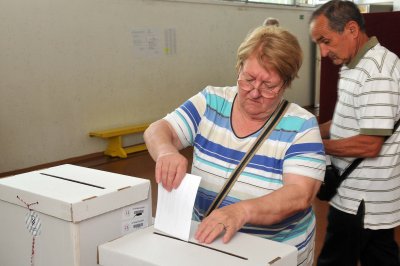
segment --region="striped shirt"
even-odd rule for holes
[[[341,139],[361,134],[368,135],[391,136],[384,144],[377,158],[365,158],[358,168],[354,170],[342,184],[337,195],[331,200],[331,205],[344,212],[355,214],[362,199],[365,203],[364,227],[371,229],[384,229],[393,228],[400,224],[400,135],[398,131],[392,134],[394,125],[400,116],[400,65],[399,58],[380,44],[373,36],[352,61],[347,66],[343,65],[340,71],[340,78],[338,86],[338,96],[331,128],[331,139]],[[332,163],[343,171],[355,158],[332,156]]]
[[[208,208],[226,180],[260,133],[261,129],[247,137],[238,138],[232,130],[231,121],[232,106],[237,93],[237,87],[213,87],[209,86],[164,118],[173,126],[183,146],[194,146],[192,173],[202,177],[195,203],[193,215],[194,220],[201,220]],[[325,157],[322,143],[316,119],[313,115],[297,105],[292,103],[282,119],[266,141],[262,145],[242,173],[221,206],[225,206],[243,200],[262,196],[283,187],[283,173],[292,173],[305,176],[319,180],[323,179],[325,168]],[[248,224],[240,231],[297,246],[299,252],[299,265],[308,265],[313,258],[313,252],[315,228],[315,217],[311,207],[271,226],[256,226]]]

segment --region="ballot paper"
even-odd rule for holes
[[[167,234],[185,241],[189,240],[191,221],[192,223],[192,215],[194,203],[198,188],[200,183],[201,177],[190,174],[186,174],[178,188],[169,192],[163,187],[161,183],[158,184],[158,194],[156,214],[154,225],[154,228]]]

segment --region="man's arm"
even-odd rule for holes
[[[319,125],[319,128],[321,136],[324,139],[329,139],[330,137],[330,128],[331,124],[331,120],[324,123]]]
[[[357,135],[352,137],[335,140],[330,140],[330,128],[332,121],[329,121],[319,125],[320,132],[323,142],[326,154],[331,155],[342,157],[351,157],[368,158],[372,158],[378,156],[382,146],[385,140],[385,136],[361,135]]]
[[[362,135],[357,135],[352,137],[335,140],[327,139],[323,139],[323,143],[324,145],[326,154],[343,157],[349,157],[370,158],[377,157],[386,138],[382,136]]]

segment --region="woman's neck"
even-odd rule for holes
[[[254,115],[246,113],[241,107],[239,103],[235,100],[234,102],[231,120],[231,125],[235,134],[239,137],[245,137],[250,135],[256,132],[262,128],[268,120],[279,104],[280,100],[271,108],[262,113]]]

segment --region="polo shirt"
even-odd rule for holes
[[[356,215],[361,200],[365,201],[365,208],[364,227],[371,229],[386,229],[395,227],[400,224],[400,137],[399,130],[393,133],[393,128],[400,115],[400,65],[399,58],[387,49],[380,45],[376,37],[372,37],[362,48],[349,64],[341,66],[338,87],[338,97],[330,131],[331,139],[339,139],[351,137],[360,134],[382,136],[390,136],[383,145],[379,155],[375,158],[365,158],[362,162],[348,177],[341,185],[336,196],[331,200],[330,204],[341,211]],[[342,172],[355,158],[331,156],[332,162]]]

